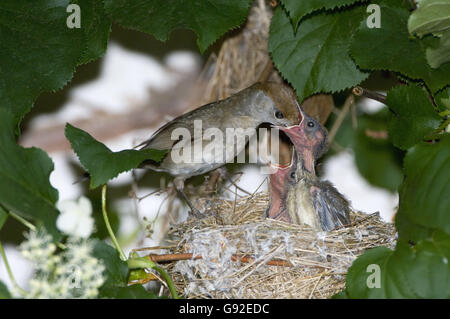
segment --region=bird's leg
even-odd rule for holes
[[[231,178],[231,176],[228,172],[225,167],[221,167],[217,169],[217,170],[222,178],[226,179],[228,181],[239,190],[242,192],[243,192],[248,195],[252,195],[251,193],[238,186]]]
[[[203,216],[198,209],[196,209],[188,198],[184,191],[184,178],[176,177],[174,180],[174,185],[177,192],[183,199],[186,202],[190,209],[193,215],[197,218],[202,218]]]
[[[221,176],[220,169],[216,169],[211,173],[208,181],[207,182],[206,189],[206,193],[209,194],[210,194],[216,191],[216,186],[219,181],[219,177]]]

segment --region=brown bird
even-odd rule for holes
[[[146,141],[141,144],[142,149],[149,148],[169,151],[159,164],[149,160],[142,163],[141,167],[168,173],[175,176],[174,185],[193,211],[195,211],[183,191],[184,180],[192,176],[203,174],[233,161],[235,157],[243,151],[248,141],[255,136],[257,127],[264,123],[269,123],[279,127],[287,127],[299,123],[300,113],[295,94],[292,89],[285,85],[276,83],[267,82],[255,84],[233,95],[226,99],[207,104],[174,119],[160,128]]]
[[[272,212],[269,204],[269,214],[280,220],[289,220],[296,224],[307,224],[317,231],[328,231],[349,223],[350,203],[334,187],[330,182],[319,180],[315,173],[315,161],[327,151],[326,138],[327,134],[325,128],[301,109],[301,122],[297,125],[281,129],[290,137],[295,149],[289,170],[278,173],[280,175],[272,177],[275,191],[271,195],[271,202],[277,203],[281,201],[280,213],[276,214],[277,207]],[[276,186],[283,183],[283,190],[288,193],[282,193]],[[284,177],[284,183],[278,181],[279,177]],[[272,196],[277,197],[272,200]]]

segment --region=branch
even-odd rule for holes
[[[164,254],[160,255],[156,254],[150,254],[146,256],[149,259],[154,262],[160,263],[163,262],[168,262],[182,260],[193,260],[202,259],[202,256],[195,256],[191,253],[177,253],[175,254]],[[287,261],[278,259],[272,259],[265,264],[273,266],[292,267],[291,263]],[[251,263],[255,261],[254,257],[246,256],[241,256],[233,254],[231,258],[232,261],[239,261],[245,263]]]
[[[359,86],[357,86],[353,88],[352,93],[357,96],[362,96],[371,99],[375,100],[384,104],[386,104],[386,96],[382,94],[365,89]]]

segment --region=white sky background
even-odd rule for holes
[[[103,108],[103,112],[126,113],[131,105],[148,102],[150,106],[152,99],[148,88],[163,89],[175,82],[177,74],[168,70],[189,71],[201,68],[199,57],[192,52],[172,52],[161,63],[149,56],[127,50],[114,43],[110,43],[103,62],[100,76],[95,80],[72,89],[69,101],[55,113],[37,116],[31,123],[35,126],[43,126],[50,124],[70,122],[92,116],[93,111]],[[398,196],[383,189],[372,186],[360,175],[355,165],[352,152],[343,152],[330,158],[324,164],[324,178],[332,182],[351,202],[355,209],[370,213],[378,211],[385,220],[391,221],[395,208],[398,204]],[[76,199],[82,194],[81,186],[72,183],[79,178],[71,168],[69,163],[74,154],[58,152],[49,154],[55,165],[55,169],[50,178],[52,185],[59,190],[59,200]],[[19,285],[25,287],[26,279],[31,275],[30,264],[22,258],[16,247],[6,246],[6,252]],[[101,141],[114,151],[133,147],[137,141],[148,138],[157,127],[128,133],[114,140]],[[114,204],[122,215],[120,234],[126,234],[138,229],[136,218],[129,212],[134,211],[134,202],[130,199],[121,199]],[[246,167],[238,185],[251,193],[265,180],[266,176],[261,175],[258,167]],[[156,215],[164,196],[151,196],[139,202],[138,211],[140,219],[145,216],[150,219]],[[366,112],[377,111],[383,104],[367,100],[361,105]],[[130,173],[123,173],[109,184],[131,184]],[[12,288],[2,260],[0,258],[0,279]],[[155,189],[139,188],[139,196],[147,194]],[[144,245],[155,244],[153,240],[145,240]],[[266,182],[259,190],[267,190]],[[135,246],[130,245],[129,249]]]

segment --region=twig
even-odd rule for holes
[[[382,94],[365,89],[359,86],[357,86],[353,88],[352,93],[357,96],[362,96],[371,99],[375,100],[384,104],[386,104],[386,96]]]
[[[330,145],[333,141],[338,131],[350,109],[350,108],[354,103],[354,97],[351,93],[347,98],[342,109],[339,114],[330,131],[328,137],[328,142]]]
[[[173,254],[164,254],[160,255],[156,254],[150,254],[146,256],[149,259],[154,262],[160,263],[163,262],[167,262],[183,260],[193,260],[202,259],[202,256],[198,255],[195,256],[191,253],[177,253]],[[251,263],[255,261],[254,257],[246,256],[241,256],[234,254],[230,257],[232,261],[239,261],[245,263]],[[292,267],[291,263],[287,261],[278,259],[272,259],[265,264],[275,266]]]
[[[313,294],[318,285],[318,284],[320,281],[323,275],[323,272],[319,277],[310,294],[308,299],[311,299],[313,296]]]

